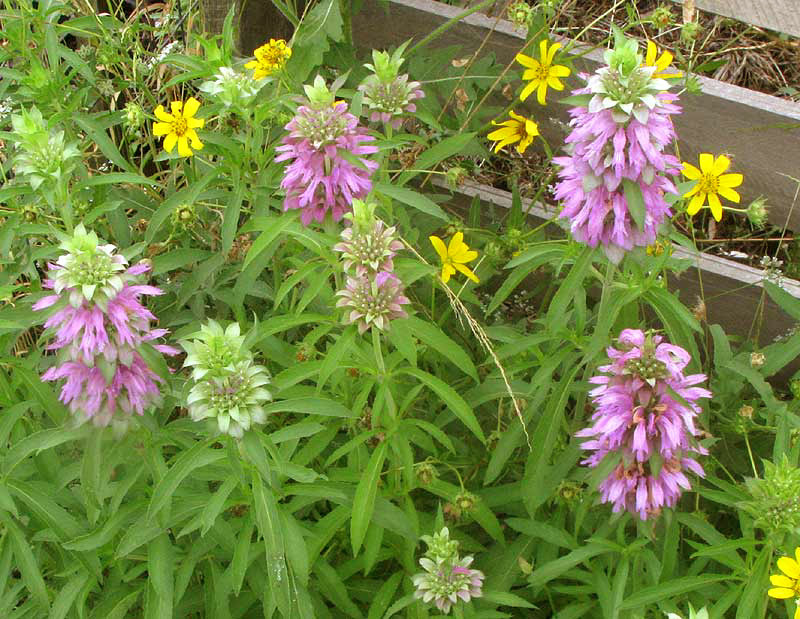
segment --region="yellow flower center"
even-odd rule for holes
[[[709,193],[714,194],[718,193],[719,189],[719,177],[713,174],[709,173],[701,176],[699,180],[700,191],[704,193]]]
[[[542,80],[547,80],[549,76],[550,70],[550,66],[542,62],[536,69],[532,69],[536,72],[535,79]]]
[[[183,117],[177,117],[172,121],[171,126],[172,132],[179,137],[183,137],[186,133],[188,129],[188,125],[187,120]]]

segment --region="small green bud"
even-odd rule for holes
[[[747,209],[747,217],[752,225],[757,228],[763,228],[767,221],[767,209],[766,198],[760,197],[751,202]]]
[[[681,27],[680,37],[682,42],[685,44],[689,44],[698,38],[702,30],[700,24],[693,21],[684,23]]]

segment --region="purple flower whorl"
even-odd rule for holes
[[[704,374],[684,376],[683,371],[691,359],[683,348],[664,342],[662,337],[634,329],[625,329],[618,338],[619,348],[609,347],[607,351],[611,363],[598,369],[603,373],[589,379],[596,386],[589,394],[596,408],[590,426],[575,435],[590,438],[581,445],[583,449],[593,452],[583,463],[595,468],[607,457],[613,458],[617,464],[607,479],[600,484],[602,502],[613,503],[613,512],[625,510],[637,514],[643,520],[659,513],[661,508],[674,506],[683,490],[691,487],[685,472],[690,471],[702,476],[704,472],[694,455],[708,452],[695,441],[699,433],[693,422],[701,410],[696,401],[713,395],[707,389],[693,386],[707,380]]]

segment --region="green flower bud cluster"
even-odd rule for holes
[[[742,503],[741,507],[754,518],[754,525],[769,534],[794,533],[800,526],[800,468],[790,464],[785,454],[783,459],[777,464],[764,460],[764,473],[762,479],[750,479],[745,483],[752,499]]]
[[[199,89],[217,99],[227,108],[235,107],[246,108],[252,103],[260,90],[269,80],[265,79],[254,80],[250,75],[239,72],[229,67],[221,67],[213,80],[204,82],[200,85]]]
[[[239,438],[254,425],[266,423],[266,413],[262,407],[265,402],[271,400],[271,393],[264,388],[270,381],[269,374],[265,367],[255,364],[252,353],[244,346],[245,337],[241,335],[238,323],[233,323],[224,329],[212,319],[189,339],[180,343],[188,354],[183,367],[192,367],[193,382],[186,400],[186,405],[193,420],[215,419],[220,432]]]
[[[70,173],[81,153],[76,142],[67,142],[63,130],[49,131],[40,111],[35,106],[29,110],[22,110],[21,114],[12,114],[11,118],[13,130],[11,138],[17,148],[14,160],[14,167],[17,174],[24,177],[35,191],[44,183],[58,183]]]

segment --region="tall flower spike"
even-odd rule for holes
[[[574,91],[575,95],[587,95],[588,102],[570,109],[572,131],[565,141],[567,155],[552,159],[560,168],[554,197],[565,204],[559,216],[569,220],[573,238],[593,247],[601,245],[612,262],[619,262],[624,254],[635,247],[651,245],[656,239],[659,228],[672,214],[663,194],[677,192],[673,179],[680,169],[680,160],[664,152],[676,136],[670,116],[680,112],[680,108],[674,104],[675,96],[667,92],[670,83],[652,76],[657,67],[643,67],[635,42],[623,38],[617,41],[617,49],[606,52],[607,65],[588,78],[588,87]],[[637,210],[640,204],[644,205],[643,213]]]
[[[362,157],[377,152],[377,147],[367,143],[375,140],[358,123],[357,118],[348,112],[348,105],[342,101],[335,101],[334,96],[327,88],[323,79],[318,76],[313,86],[306,86],[307,102],[299,107],[296,115],[285,127],[289,134],[283,138],[282,145],[276,148],[279,154],[274,161],[290,161],[280,187],[285,190],[284,210],[301,209],[301,220],[306,226],[313,220],[322,221],[329,212],[336,222],[350,211],[353,200],[365,198],[372,186],[371,177],[379,164]]]
[[[616,464],[609,477],[600,484],[601,501],[612,503],[614,513],[626,510],[637,515],[643,520],[658,514],[662,508],[675,505],[683,489],[691,488],[686,473],[690,471],[701,476],[705,473],[694,457],[708,452],[696,443],[695,417],[701,412],[697,399],[711,397],[711,392],[697,385],[707,379],[703,374],[683,375],[691,357],[684,349],[666,342],[659,336],[632,329],[622,330],[618,340],[618,348],[608,347],[609,364],[599,368],[602,374],[592,377],[589,381],[597,386],[589,394],[595,407],[591,426],[577,433],[578,437],[589,438],[582,445],[583,449],[593,452],[583,463],[595,468],[609,457]]]
[[[359,200],[354,200],[353,205],[354,212],[351,218],[353,222],[351,226],[344,229],[341,234],[342,241],[334,246],[334,251],[341,252],[343,260],[343,267],[345,271],[353,270],[358,277],[364,275],[369,271],[393,271],[393,258],[397,252],[403,248],[402,242],[397,239],[395,227],[387,227],[383,221],[374,217],[374,204],[366,204]]]
[[[90,418],[97,427],[113,424],[118,431],[124,431],[133,413],[140,415],[161,401],[158,384],[163,380],[151,370],[140,353],[142,348],[154,340],[167,334],[166,329],[152,329],[149,323],[157,318],[141,304],[141,296],[162,295],[161,289],[139,283],[140,276],[150,270],[149,263],[140,263],[128,268],[126,261],[111,244],[100,244],[97,236],[79,225],[70,239],[61,244],[61,249],[65,251],[50,268],[43,286],[56,293],[42,298],[32,306],[36,312],[50,307],[56,309],[46,321],[44,336],[53,340],[46,349],[57,351],[56,363],[41,375],[44,381],[65,380],[59,399],[67,405],[80,423]],[[167,345],[153,344],[153,349],[164,354],[177,354],[177,350]]]
[[[186,402],[191,418],[196,421],[214,419],[220,432],[239,438],[253,426],[267,422],[263,404],[271,399],[271,394],[265,387],[270,381],[269,373],[264,367],[256,364],[250,351],[245,348],[238,323],[233,323],[224,329],[213,320],[209,320],[192,339],[180,342],[187,354],[184,367],[192,367],[192,384]]]

